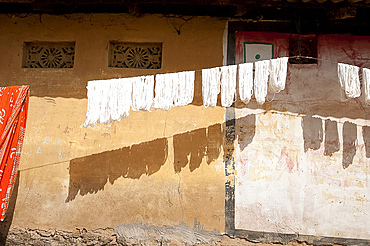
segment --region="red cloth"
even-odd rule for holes
[[[1,222],[5,217],[12,190],[16,179],[22,146],[25,133],[29,96],[29,86],[18,86],[16,87],[0,87],[0,167],[0,180],[1,218],[0,216]]]

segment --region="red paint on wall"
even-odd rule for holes
[[[296,166],[296,170],[298,170],[298,160],[291,157],[290,153],[289,155],[289,150],[285,147],[283,147],[281,151],[280,157],[279,158],[279,162],[282,167],[286,167],[286,169],[290,172],[288,173],[293,173],[293,172]]]
[[[369,44],[370,38],[366,36],[338,35],[320,35],[318,38],[317,48],[318,52],[318,58],[326,61],[341,62],[362,67],[370,67],[370,48]],[[297,35],[297,34],[265,32],[238,32],[236,36],[236,64],[243,63],[244,61],[244,42],[251,42],[270,43],[274,44],[274,57],[280,57],[289,56],[289,35]]]
[[[321,35],[318,39],[318,46],[319,58],[335,62],[340,62],[358,66],[361,67],[370,67],[370,48],[369,44],[370,38],[366,36],[337,35]]]
[[[281,156],[282,160],[283,158],[285,159],[285,163],[290,173],[294,172],[293,171],[293,169],[295,165],[291,158],[290,157],[288,152],[286,148],[287,147],[284,147],[281,152]]]

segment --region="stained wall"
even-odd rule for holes
[[[135,17],[124,14],[75,14],[58,16],[40,15],[0,15],[0,86],[27,84],[31,86],[31,94],[28,123],[20,167],[16,204],[13,216],[13,226],[47,229],[52,228],[61,229],[113,227],[119,223],[150,223],[156,225],[173,225],[183,222],[210,230],[224,231],[225,211],[225,180],[223,140],[225,133],[225,109],[218,107],[205,109],[201,104],[200,69],[222,65],[222,41],[226,20],[204,17],[184,19],[167,16],[145,16]],[[259,107],[253,99],[250,104],[236,103],[236,136],[234,157],[236,161],[235,194],[236,206],[235,229],[285,233],[302,233],[321,236],[350,237],[368,239],[369,181],[369,110],[362,99],[343,100],[336,74],[336,63],[341,62],[368,67],[368,39],[364,37],[322,35],[318,41],[319,64],[301,65],[289,65],[287,87],[282,93],[267,96],[269,101]],[[85,88],[88,80],[124,77],[180,71],[196,70],[195,99],[192,105],[172,109],[168,111],[132,112],[128,118],[110,124],[84,128],[87,101]],[[163,67],[158,70],[108,68],[108,45],[111,40],[134,42],[163,42]],[[75,65],[73,69],[22,69],[23,43],[30,41],[76,41]],[[275,42],[274,56],[288,56],[288,35],[272,33],[238,33],[236,47],[237,63],[243,62],[243,42]]]
[[[247,107],[241,102],[237,103],[235,126],[237,136],[235,154],[236,169],[235,184],[235,228],[254,231],[347,238],[370,239],[369,210],[370,206],[369,161],[369,143],[370,109],[364,102],[364,87],[362,83],[362,96],[355,99],[344,98],[337,75],[337,63],[340,62],[367,68],[370,66],[368,58],[370,53],[369,38],[344,35],[319,35],[317,44],[318,54],[317,64],[289,64],[287,82],[285,90],[277,94],[269,93],[265,104],[259,107],[253,100]],[[237,34],[237,61],[243,59],[242,49],[244,42],[252,42],[273,43],[276,48],[274,52],[276,57],[288,56],[289,34],[265,33],[250,33],[246,32]]]
[[[184,222],[190,226],[196,225],[208,230],[224,231],[224,172],[222,152],[224,109],[220,107],[206,109],[201,105],[200,68],[222,66],[222,38],[226,21],[207,17],[197,17],[186,19],[164,16],[143,16],[135,17],[124,14],[79,14],[54,16],[33,14],[29,15],[0,15],[0,86],[30,85],[31,91],[27,127],[19,170],[19,184],[12,225],[28,228],[53,228],[67,230],[78,228],[112,228],[119,223],[150,223],[156,225],[174,225]],[[109,124],[98,124],[93,127],[83,128],[87,106],[86,87],[88,80],[116,78],[181,71],[196,70],[196,95],[193,105],[175,108],[168,111],[156,110],[152,112],[131,112],[128,118]],[[157,70],[112,68],[108,66],[108,41],[147,42],[163,42],[162,68]],[[68,41],[77,43],[73,69],[42,69],[22,68],[23,44],[31,41]]]

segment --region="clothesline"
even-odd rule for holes
[[[303,56],[297,55],[295,56],[284,56],[279,58],[281,58],[285,57],[289,59],[293,59],[297,58],[308,59],[314,60],[321,61],[334,64],[342,63],[344,62],[328,60],[320,58],[308,56]],[[352,61],[368,61],[370,64],[370,58],[366,58],[362,59],[351,58]],[[192,71],[200,72],[204,69],[203,67],[203,69],[198,69]]]
[[[131,107],[133,111],[157,109],[168,110],[175,106],[184,106],[193,102],[194,93],[195,71],[189,71],[124,78],[118,79],[89,81],[87,86],[88,92],[88,105],[84,127],[91,126],[98,122],[106,123],[128,117]],[[218,97],[221,93],[221,106],[230,107],[235,101],[237,97],[237,83],[240,100],[248,104],[253,94],[258,104],[262,105],[266,100],[268,92],[277,93],[285,89],[288,59],[297,57],[320,60],[318,58],[303,56],[291,56],[240,64],[202,69],[202,97],[204,107],[216,107]],[[344,94],[349,98],[358,97],[361,93],[359,75],[359,67],[338,62],[338,77]],[[370,70],[363,67],[363,81],[365,89],[365,101],[370,104]]]
[[[184,106],[193,102],[194,93],[195,71],[185,71],[187,72],[170,73],[136,77],[106,80],[89,81],[87,86],[88,94],[88,104],[86,116],[85,127],[92,126],[99,121],[101,123],[108,123],[115,120],[120,121],[121,118],[128,117],[131,107],[134,111],[141,110],[145,110],[150,111],[151,107],[157,109],[168,110],[174,106]],[[216,107],[218,94],[221,94],[221,105],[224,107],[229,107],[235,102],[237,94],[237,80],[239,84],[239,93],[240,97],[245,104],[250,101],[253,91],[258,104],[264,104],[268,90],[276,93],[284,89],[286,80],[288,58],[276,58],[276,59],[257,61],[253,79],[253,63],[251,63],[211,68],[202,70],[202,89],[203,105],[206,107]],[[239,69],[239,74],[237,79],[237,72]],[[155,96],[152,94],[155,90]]]
[[[338,61],[333,61],[320,58],[313,57],[307,56],[301,56],[297,55],[299,56],[290,56],[289,59],[292,58],[292,59],[297,58],[310,59],[320,61],[322,61],[334,64],[343,63]],[[356,61],[369,61],[370,63],[370,58],[362,59],[351,58],[351,60]]]

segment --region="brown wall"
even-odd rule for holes
[[[18,16],[0,15],[0,86],[30,85],[31,93],[26,134],[20,167],[20,179],[13,221],[13,225],[32,228],[53,228],[70,230],[75,227],[96,228],[113,227],[119,223],[147,222],[157,225],[174,225],[183,221],[192,226],[196,218],[206,230],[224,230],[224,170],[221,144],[225,109],[221,108],[206,109],[201,106],[199,69],[222,65],[222,37],[226,21],[205,17],[194,18],[186,22],[178,18],[155,16],[134,17],[124,14],[74,14],[57,16],[41,15]],[[106,125],[98,124],[91,128],[83,128],[87,103],[85,86],[89,80],[104,79],[180,71],[196,69],[196,99],[194,104],[165,111],[159,110],[152,112],[132,112],[128,118]],[[110,40],[136,42],[163,42],[163,64],[160,70],[126,69],[108,67],[108,45]],[[38,69],[22,68],[22,44],[29,41],[76,41],[75,65],[73,69]],[[180,36],[175,30],[181,27]]]

